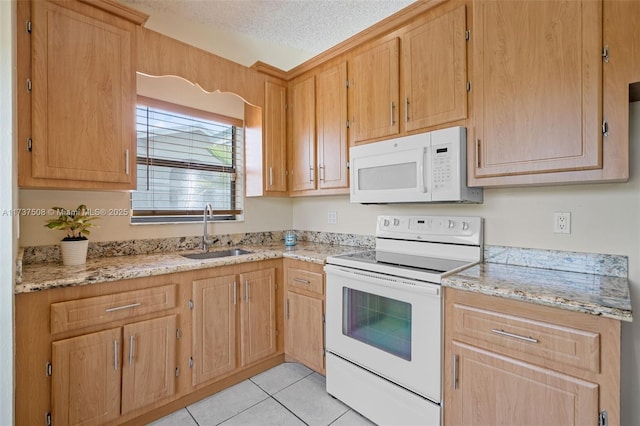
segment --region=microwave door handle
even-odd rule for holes
[[[418,192],[423,193],[427,192],[427,187],[425,184],[425,165],[429,163],[426,161],[427,153],[428,152],[426,146],[420,149],[422,152],[418,156],[419,160],[418,161],[418,165],[417,188]]]

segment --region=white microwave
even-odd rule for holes
[[[484,200],[482,188],[468,188],[466,182],[466,130],[463,126],[444,129],[361,145],[350,148],[350,176],[351,180],[350,201],[354,203],[371,204],[382,203],[464,202],[469,203],[480,203]]]

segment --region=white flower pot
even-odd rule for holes
[[[67,266],[80,265],[86,263],[86,259],[88,246],[88,240],[82,240],[78,241],[61,241],[61,250],[63,265]]]

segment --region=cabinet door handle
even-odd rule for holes
[[[390,124],[392,127],[395,123],[394,115],[395,106],[394,102],[391,102],[390,105]]]
[[[113,344],[114,346],[114,370],[118,371],[118,340],[114,340]]]
[[[126,149],[125,152],[125,171],[126,175],[129,175],[130,173],[130,167],[129,163],[130,157],[129,159],[130,154],[129,153],[129,149]]]
[[[491,332],[500,335],[517,339],[526,341],[532,343],[538,343],[538,340],[529,336],[529,337],[516,334],[505,331],[501,329],[492,329]]]
[[[407,96],[405,99],[405,123],[409,121],[409,115],[408,111],[409,105],[409,100]]]
[[[295,282],[308,285],[308,284],[312,283],[310,281],[302,278],[294,278],[294,282]]]
[[[458,355],[453,354],[453,366],[452,368],[453,372],[453,388],[454,390],[458,388]]]
[[[273,171],[272,167],[269,167],[269,186],[273,186]]]
[[[233,283],[233,304],[236,305],[237,303],[237,285],[235,281]]]
[[[324,182],[325,178],[324,174],[325,168],[324,166],[319,166],[319,170],[320,178],[319,178],[321,182]]]
[[[249,303],[249,284],[247,279],[245,282],[245,302]]]
[[[476,138],[475,151],[476,161],[476,165],[479,169],[481,167],[479,155],[479,151],[480,139],[478,138]]]
[[[129,364],[130,366],[133,362],[134,344],[134,337],[132,334],[130,337],[129,360]]]
[[[288,298],[286,299],[285,312],[285,318],[288,319],[290,318],[289,312],[289,303],[290,303]]]
[[[132,304],[126,305],[110,308],[105,309],[105,312],[108,313],[121,310],[133,308],[140,306],[141,306],[141,303],[134,303]]]
[[[310,182],[314,182],[314,169],[315,168],[311,167],[309,169],[309,180]]]

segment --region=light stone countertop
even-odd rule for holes
[[[598,315],[625,321],[632,321],[632,313],[625,257],[495,246],[487,246],[485,250],[485,257],[488,261],[442,279],[443,286],[564,309]],[[285,247],[282,241],[263,243],[254,242],[235,244],[230,241],[224,245],[215,247],[211,251],[242,248],[253,252],[245,255],[199,260],[187,259],[180,254],[196,253],[201,250],[185,250],[148,254],[101,256],[88,259],[86,264],[77,266],[63,266],[59,263],[32,263],[23,265],[20,258],[18,264],[21,273],[14,290],[16,294],[62,287],[86,285],[229,265],[285,257],[324,265],[328,256],[371,250],[363,246],[300,241],[294,247]]]
[[[516,300],[573,311],[597,315],[623,321],[632,321],[632,311],[628,278],[547,269],[496,263],[482,263],[442,279],[442,286]]]
[[[197,253],[201,250],[194,250],[166,253],[104,257],[88,259],[84,265],[72,266],[64,266],[58,263],[42,263],[22,265],[22,273],[21,282],[16,284],[14,290],[15,294],[39,291],[53,288],[88,285],[106,282],[202,269],[285,257],[320,264],[324,264],[328,256],[369,250],[364,247],[301,242],[292,247],[285,247],[283,242],[254,245],[245,244],[228,247],[217,247],[211,251],[241,248],[253,252],[244,255],[198,260],[187,259],[180,254]]]

